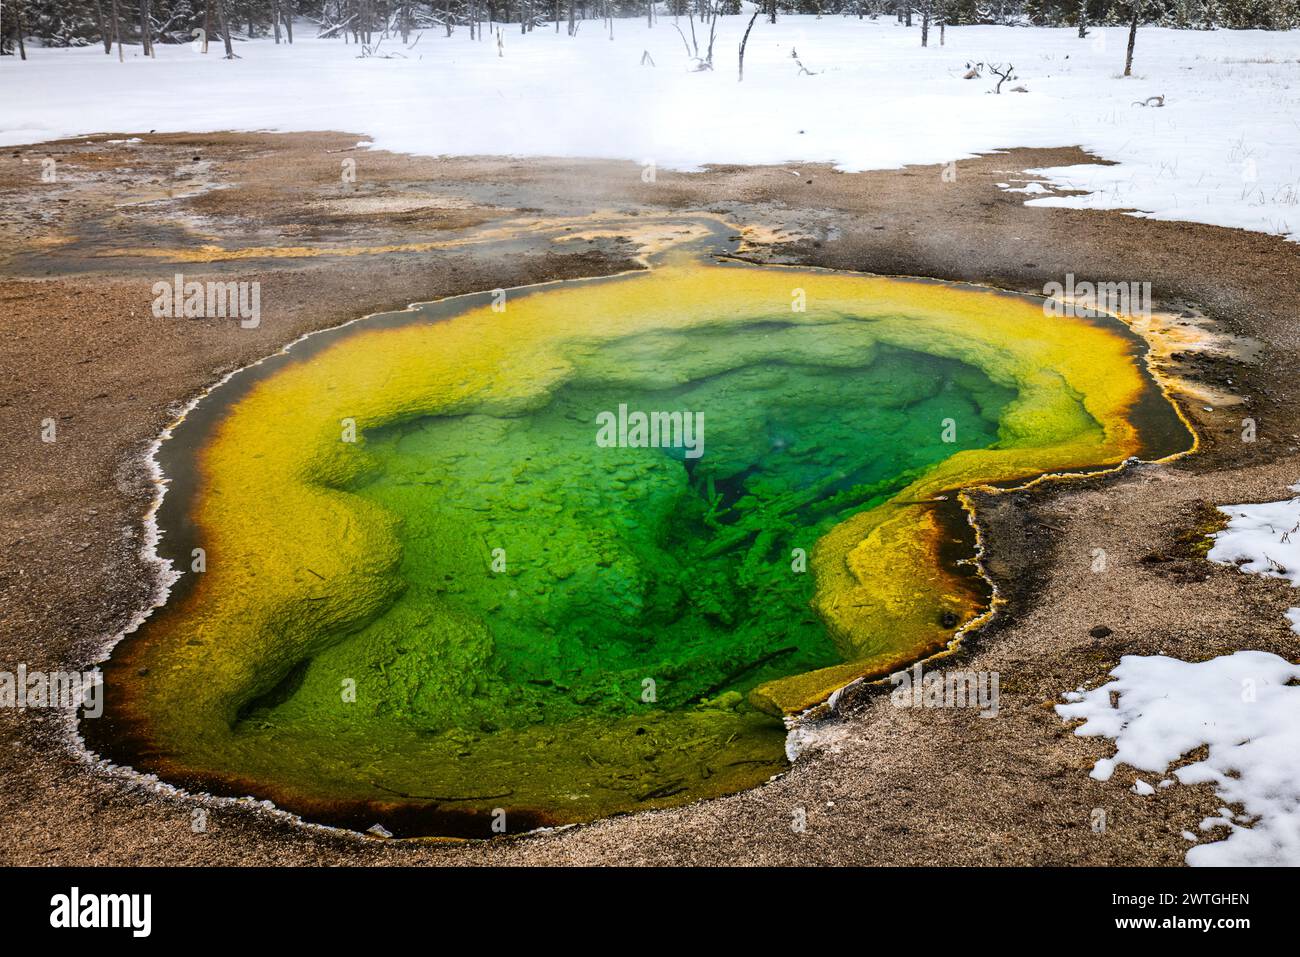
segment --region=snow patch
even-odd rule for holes
[[[1046,187],[1041,183],[1036,181],[1028,181],[1024,186],[1016,187],[1004,186],[1005,191],[1011,193],[1029,194],[1033,195],[1050,194],[1051,190]]]
[[[1225,826],[1231,832],[1225,840],[1198,845],[1187,853],[1188,864],[1208,866],[1251,865],[1300,866],[1300,667],[1272,654],[1255,651],[1242,651],[1196,664],[1164,656],[1125,656],[1111,674],[1113,680],[1055,709],[1063,719],[1085,721],[1075,732],[1079,736],[1111,738],[1117,744],[1114,757],[1097,761],[1090,777],[1108,781],[1120,764],[1158,775],[1199,747],[1208,749],[1205,758],[1175,768],[1171,775],[1183,784],[1212,784],[1219,799],[1243,809],[1239,815],[1226,806],[1200,824],[1202,832]]]
[[[1300,587],[1300,495],[1292,499],[1269,503],[1221,506],[1219,510],[1230,518],[1226,529],[1212,536],[1216,542],[1207,554],[1209,560],[1222,564],[1236,564],[1244,572],[1288,580],[1293,587]],[[1300,607],[1288,609],[1286,616],[1293,630],[1300,634]],[[1300,493],[1300,485],[1290,486],[1290,491]]]

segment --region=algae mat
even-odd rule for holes
[[[96,752],[191,789],[269,799],[309,819],[363,829],[377,822],[396,835],[490,836],[734,793],[786,768],[784,720],[861,675],[882,675],[942,649],[989,605],[957,490],[1183,451],[1192,437],[1143,365],[1143,345],[1116,319],[1048,318],[1038,299],[936,282],[679,260],[643,273],[455,299],[367,319],[308,339],[236,376],[204,398],[161,447],[159,462],[171,484],[158,515],[162,554],[182,573],[164,606],[117,646],[105,668],[107,715],[81,727]]]

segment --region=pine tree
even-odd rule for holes
[[[1277,4],[1275,0],[1235,0],[1230,3],[1221,5],[1220,24],[1232,29],[1273,28]]]

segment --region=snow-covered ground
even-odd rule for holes
[[[1160,774],[1186,754],[1205,745],[1208,757],[1174,770],[1173,777],[1185,784],[1212,782],[1220,799],[1243,808],[1240,815],[1227,808],[1200,823],[1203,831],[1222,825],[1232,829],[1226,841],[1198,845],[1187,852],[1188,862],[1195,865],[1300,865],[1300,667],[1272,654],[1244,650],[1197,664],[1162,656],[1126,656],[1111,673],[1113,680],[1094,690],[1070,692],[1056,710],[1065,719],[1086,719],[1076,734],[1114,738],[1118,749],[1112,758],[1098,761],[1090,776],[1107,781],[1120,764]],[[1295,498],[1271,503],[1222,506],[1229,519],[1226,529],[1214,535],[1209,560],[1238,565],[1243,572],[1284,579],[1300,589],[1300,487]],[[1140,778],[1133,790],[1145,797],[1159,792]],[[1286,614],[1294,629],[1300,633],[1299,606]]]
[[[1227,528],[1214,536],[1215,542],[1207,556],[1210,560],[1226,564],[1238,564],[1242,571],[1288,580],[1293,587],[1300,588],[1300,484],[1289,489],[1297,494],[1295,498],[1271,503],[1222,506],[1220,510],[1229,517]],[[1300,633],[1300,606],[1288,610],[1287,616],[1294,630]]]
[[[1142,210],[1142,214],[1300,236],[1300,33],[1140,30],[1134,78],[1121,78],[1126,37],[1123,29],[1098,29],[1086,40],[1065,29],[962,27],[948,30],[946,46],[919,47],[919,32],[886,20],[800,16],[755,23],[747,51],[745,82],[736,83],[737,48],[746,18],[723,18],[715,45],[715,72],[695,72],[670,17],[650,29],[641,21],[617,21],[612,42],[598,21],[584,22],[576,39],[544,28],[522,37],[515,26],[503,28],[504,57],[492,41],[472,42],[462,27],[452,39],[427,30],[411,50],[389,38],[378,49],[393,58],[357,58],[357,46],[313,39],[304,23],[292,48],[263,40],[238,44],[239,61],[223,61],[217,43],[205,57],[188,46],[160,46],[153,62],[129,47],[124,65],[98,49],[30,49],[28,62],[0,59],[0,146],[99,132],[340,129],[370,136],[376,147],[422,154],[510,154],[618,158],[682,169],[710,163],[791,163],[829,160],[848,170],[942,163],[1003,147],[1080,145],[1118,164],[1047,170],[1053,183],[1091,191],[1086,197],[1026,196],[1033,203]],[[961,79],[973,62],[1014,64],[1018,79],[993,96],[993,79]],[[1163,94],[1165,108],[1133,105]],[[814,75],[801,74],[793,52]],[[647,50],[656,66],[640,65]]]
[[[1207,748],[1206,758],[1177,767],[1160,785],[1176,780],[1184,784],[1212,783],[1220,800],[1241,807],[1240,814],[1225,806],[1199,825],[1202,832],[1226,825],[1231,831],[1225,840],[1199,844],[1188,850],[1187,861],[1193,865],[1300,866],[1300,667],[1267,652],[1243,651],[1196,664],[1162,656],[1125,656],[1111,674],[1113,680],[1093,690],[1068,693],[1056,710],[1064,719],[1085,719],[1075,734],[1115,739],[1118,750],[1112,758],[1099,760],[1090,776],[1105,781],[1122,764],[1162,776],[1173,763],[1199,748]],[[1139,778],[1135,792],[1156,801],[1161,792]],[[1194,842],[1198,835],[1184,832]]]
[[[1228,840],[1197,845],[1186,853],[1191,865],[1300,865],[1300,666],[1263,651],[1240,651],[1195,664],[1164,657],[1124,657],[1110,674],[1114,680],[1090,691],[1068,692],[1056,712],[1066,719],[1085,719],[1075,735],[1109,737],[1118,745],[1113,758],[1102,758],[1092,770],[1093,779],[1108,780],[1120,764],[1163,775],[1173,762],[1202,746],[1209,749],[1205,759],[1177,768],[1172,776],[1184,784],[1214,783],[1214,793],[1228,804],[1242,806],[1242,814],[1222,806],[1217,816],[1201,821],[1201,831],[1230,827]],[[1215,534],[1209,560],[1238,566],[1243,572],[1283,579],[1300,589],[1300,485],[1293,485],[1294,498],[1254,505],[1223,505],[1220,510],[1230,518],[1226,529]],[[1133,790],[1146,798],[1158,793],[1148,781],[1139,779]],[[1293,628],[1300,633],[1300,606],[1286,612]],[[1196,833],[1184,832],[1188,840],[1197,841]]]

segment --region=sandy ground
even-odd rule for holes
[[[951,184],[934,168],[845,175],[826,168],[718,168],[643,181],[639,166],[607,162],[416,158],[355,150],[356,134],[157,136],[135,133],[19,148],[0,158],[0,668],[81,669],[149,603],[154,573],[138,556],[151,492],[140,459],[179,404],[224,374],[303,334],[362,314],[446,295],[633,268],[640,241],[704,211],[744,228],[752,260],[981,281],[1033,292],[1070,271],[1082,278],[1152,280],[1160,305],[1212,315],[1217,332],[1259,340],[1257,361],[1174,353],[1168,371],[1243,398],[1236,406],[1202,396],[1181,400],[1205,445],[1194,458],[980,501],[992,573],[1009,602],[952,665],[1001,673],[1001,714],[986,721],[970,710],[897,709],[878,693],[849,693],[813,748],[781,779],[731,798],[492,843],[394,842],[308,828],[248,805],[213,805],[204,834],[190,829],[195,801],[83,761],[59,712],[0,710],[0,864],[499,863],[1180,864],[1187,844],[1179,835],[1220,805],[1208,788],[1175,787],[1146,798],[1131,793],[1129,769],[1102,785],[1086,775],[1108,744],[1074,737],[1050,709],[1062,691],[1099,681],[1122,655],[1165,652],[1194,660],[1247,647],[1300,655],[1282,616],[1290,589],[1201,561],[1191,544],[1207,529],[1205,503],[1277,499],[1300,475],[1297,400],[1299,250],[1263,235],[1092,212],[1029,208],[994,185],[1029,168],[1090,161],[1076,150],[1011,151],[961,163]],[[231,321],[154,319],[150,286],[182,269],[187,277],[261,281],[263,322],[252,330]],[[346,189],[339,174],[344,160],[356,159],[356,183]],[[1259,441],[1241,442],[1241,419],[1258,421]],[[44,419],[57,420],[58,441],[41,442]],[[1092,571],[1093,549],[1107,550],[1107,572]],[[1093,808],[1107,812],[1104,834],[1090,828]],[[56,182],[41,182],[44,158],[55,159]],[[802,833],[791,827],[797,808],[808,816]]]

